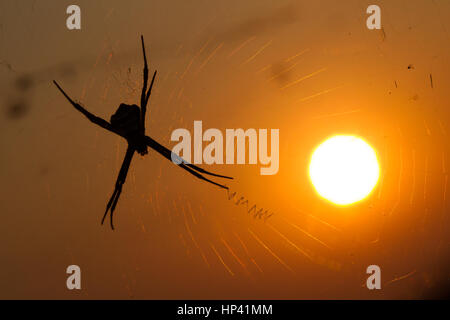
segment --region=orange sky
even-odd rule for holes
[[[82,31],[67,31],[65,8],[72,3],[48,1],[0,2],[0,93],[2,106],[0,171],[2,200],[0,298],[48,298],[259,299],[412,298],[441,297],[448,288],[449,243],[449,97],[450,3],[444,0],[376,1],[225,1],[77,1],[82,11]],[[120,103],[139,103],[142,73],[140,34],[145,36],[151,68],[159,71],[147,114],[147,134],[171,148],[170,133],[177,128],[193,129],[193,120],[202,120],[204,128],[280,128],[280,169],[276,176],[260,176],[259,165],[217,165],[205,168],[234,177],[227,192],[193,178],[154,152],[134,159],[115,214],[116,231],[99,223],[110,195],[126,148],[125,142],[89,123],[67,103],[50,81],[56,79],[68,93],[92,112],[108,120]],[[318,197],[309,181],[307,171],[310,154],[319,143],[334,134],[359,134],[378,152],[381,171],[380,183],[368,199],[349,207],[337,207]],[[82,291],[67,291],[65,269],[72,263],[82,267]],[[276,213],[265,222],[251,217],[236,200],[243,195],[252,204]],[[382,290],[369,291],[365,286],[367,267],[373,263],[382,267]],[[369,3],[381,6],[383,31],[366,29],[366,10]]]

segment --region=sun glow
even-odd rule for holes
[[[309,175],[313,185],[320,196],[338,205],[348,205],[361,200],[367,197],[377,184],[379,177],[379,166],[376,154],[373,148],[362,139],[354,136],[346,135],[337,135],[328,139],[318,146],[312,155],[309,168]]]

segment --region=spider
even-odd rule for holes
[[[109,122],[101,118],[96,116],[85,109],[78,103],[71,99],[55,80],[52,81],[65,97],[73,106],[77,110],[89,119],[93,123],[107,130],[120,136],[126,140],[128,144],[127,150],[117,178],[113,193],[107,204],[101,223],[103,225],[105,219],[110,211],[110,226],[114,231],[113,214],[121,194],[134,153],[136,152],[143,156],[148,155],[148,147],[156,151],[164,157],[196,177],[225,189],[229,187],[205,178],[202,174],[228,179],[233,179],[232,177],[224,176],[209,172],[199,167],[189,163],[150,137],[145,135],[145,118],[147,106],[157,73],[156,69],[147,92],[148,80],[148,69],[144,39],[141,34],[141,40],[144,60],[143,77],[143,86],[141,96],[140,106],[134,105],[120,104],[117,110],[111,117]]]

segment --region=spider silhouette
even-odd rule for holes
[[[148,68],[145,48],[143,36],[141,35],[142,48],[144,61],[143,76],[143,86],[141,96],[140,107],[136,105],[129,105],[122,103],[111,117],[109,122],[90,113],[79,104],[72,100],[58,84],[54,79],[53,82],[56,86],[72,105],[92,122],[99,126],[124,138],[128,143],[127,150],[116,181],[114,191],[106,207],[101,223],[102,225],[109,211],[110,213],[110,225],[114,231],[113,214],[121,194],[134,153],[137,152],[143,156],[148,154],[148,147],[156,151],[164,157],[196,177],[225,189],[229,187],[205,178],[202,174],[229,179],[234,178],[209,172],[199,167],[189,163],[150,137],[145,135],[145,118],[147,106],[156,76],[157,71],[154,72],[150,85],[147,92],[148,80]]]

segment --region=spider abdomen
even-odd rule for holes
[[[117,110],[111,117],[110,121],[112,126],[118,130],[126,136],[130,137],[138,133],[140,124],[140,108],[136,105],[128,105],[122,103]]]
[[[110,122],[112,126],[124,136],[133,147],[136,151],[143,155],[147,154],[147,147],[143,138],[144,136],[140,131],[140,109],[137,105],[133,105],[121,104],[115,113],[111,117]]]

